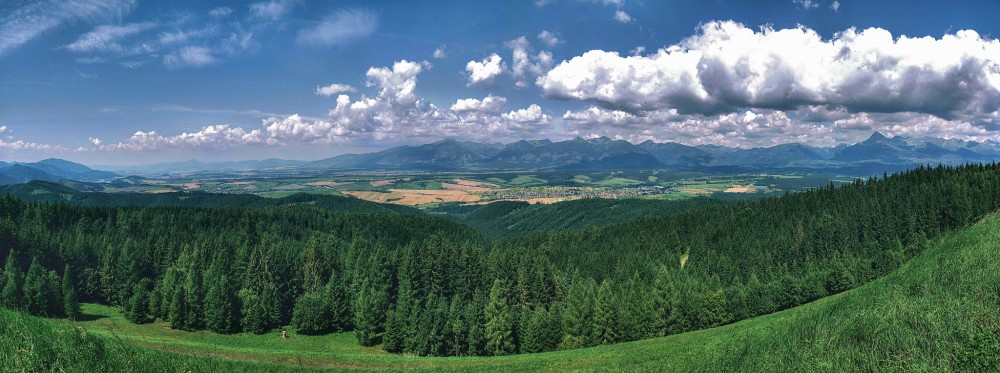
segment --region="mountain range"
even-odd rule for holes
[[[602,137],[590,139],[579,138],[558,142],[548,140],[520,141],[508,144],[459,141],[449,139],[417,146],[402,146],[378,152],[363,154],[348,154],[312,162],[307,165],[340,168],[365,169],[381,168],[442,169],[647,169],[665,167],[697,169],[707,167],[732,166],[833,168],[867,163],[884,165],[951,164],[970,162],[987,162],[1000,158],[1000,143],[967,141],[951,139],[887,137],[876,131],[870,138],[852,145],[840,145],[836,147],[815,147],[797,143],[747,149],[710,145],[690,146],[672,142],[660,143],[649,141],[638,144]]]
[[[69,180],[89,182],[102,182],[110,180],[118,175],[111,172],[95,170],[84,165],[60,159],[51,158],[31,163],[9,163],[0,161],[0,185],[20,184],[35,180],[54,182],[65,180]]]
[[[32,163],[14,163],[0,162],[0,185],[24,183],[33,180],[56,182],[62,180],[89,182],[109,181],[120,174],[155,174],[223,171],[287,170],[423,170],[434,171],[477,170],[648,169],[667,168],[695,170],[713,168],[761,169],[794,168],[852,170],[859,174],[898,170],[921,164],[988,162],[1000,159],[1000,143],[991,141],[979,142],[954,139],[891,137],[875,132],[866,140],[850,145],[842,144],[835,147],[817,147],[796,143],[746,149],[712,145],[691,146],[678,143],[646,141],[638,144],[603,137],[587,139],[579,138],[556,142],[548,140],[523,140],[505,144],[453,140],[449,139],[416,146],[405,145],[371,153],[349,154],[313,161],[301,161],[277,159],[225,162],[189,161],[125,167],[101,167],[119,172],[98,171],[80,164],[58,159],[49,159]]]

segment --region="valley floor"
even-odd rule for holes
[[[74,324],[115,343],[134,345],[172,353],[237,361],[227,369],[304,368],[418,370],[522,371],[605,370],[651,371],[995,371],[1000,370],[1000,216],[994,215],[974,226],[938,240],[928,250],[889,275],[858,288],[799,307],[721,327],[654,339],[576,350],[503,357],[431,358],[388,354],[377,348],[358,347],[352,334],[346,333],[317,337],[295,336],[283,341],[279,334],[223,336],[207,332],[183,332],[169,329],[165,324],[135,325],[124,320],[117,311],[100,305],[85,305],[86,320]],[[0,363],[9,363],[10,348],[0,342]],[[277,364],[269,368],[244,364],[248,363]]]

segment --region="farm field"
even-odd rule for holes
[[[584,198],[641,198],[674,200],[708,196],[732,198],[759,197],[823,186],[833,180],[837,183],[849,182],[852,178],[839,175],[777,174],[710,175],[706,174],[678,173],[661,170],[643,171],[606,171],[582,173],[578,171],[550,171],[531,173],[508,172],[492,173],[448,173],[340,174],[323,177],[298,178],[264,177],[241,178],[237,175],[228,175],[196,178],[130,179],[105,188],[105,192],[132,193],[200,192],[226,194],[252,194],[268,197],[283,197],[298,193],[346,195],[374,202],[421,207],[431,207],[446,203],[470,204],[500,201],[520,201],[532,203],[553,203]]]

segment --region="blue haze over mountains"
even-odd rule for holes
[[[401,146],[373,153],[349,154],[313,161],[298,161],[275,159],[229,162],[212,162],[190,161],[115,168],[99,167],[110,171],[95,170],[83,165],[59,159],[49,159],[32,163],[9,163],[0,161],[0,185],[24,183],[33,180],[51,181],[70,180],[89,182],[104,182],[121,175],[182,172],[239,171],[290,168],[345,170],[419,170],[436,171],[489,170],[587,170],[654,169],[663,168],[693,170],[744,171],[779,169],[828,170],[860,175],[905,169],[920,164],[990,162],[1000,158],[1000,144],[991,141],[979,142],[952,139],[887,137],[877,132],[866,140],[855,144],[826,148],[793,143],[764,148],[741,149],[712,145],[691,146],[670,142],[660,143],[649,141],[637,144],[605,137],[589,139],[578,138],[557,142],[546,140],[523,140],[507,144],[460,141],[449,139],[417,146]]]

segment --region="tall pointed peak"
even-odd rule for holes
[[[869,138],[867,141],[874,141],[887,140],[888,138],[880,132],[879,131],[875,131]]]

